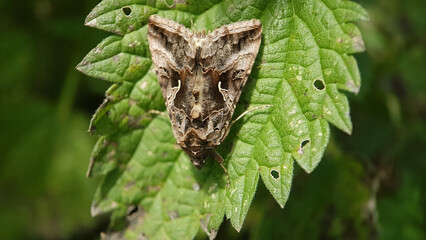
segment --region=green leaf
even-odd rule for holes
[[[211,239],[215,237],[224,216],[230,219],[232,226],[239,231],[242,226],[257,188],[259,175],[279,205],[283,207],[288,199],[293,177],[294,159],[306,172],[312,172],[319,162],[327,145],[330,133],[328,122],[349,134],[352,129],[347,98],[340,90],[358,93],[360,85],[360,77],[356,61],[349,54],[361,51],[365,48],[359,31],[350,21],[369,18],[367,14],[359,5],[349,1],[329,0],[292,1],[266,0],[238,1],[154,1],[132,0],[120,1],[104,0],[86,18],[86,25],[116,33],[123,36],[112,36],[104,40],[83,59],[76,69],[90,76],[108,80],[114,83],[106,94],[106,99],[92,118],[90,131],[101,136],[93,151],[89,174],[104,177],[93,202],[92,215],[113,210],[111,227],[117,235],[133,240],[136,236],[152,239],[192,239],[201,227]],[[224,158],[231,182],[230,188],[226,188],[226,177],[220,166],[211,160],[199,171],[194,168],[188,158],[176,144],[167,117],[149,112],[151,110],[164,111],[165,107],[150,58],[146,35],[146,19],[153,13],[172,19],[190,28],[211,30],[231,22],[255,18],[260,19],[263,25],[263,37],[260,51],[248,83],[244,90],[235,114],[237,116],[247,109],[268,104],[274,106],[252,112],[234,125],[230,133],[218,150]]]

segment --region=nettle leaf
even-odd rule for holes
[[[350,54],[362,51],[364,47],[359,30],[351,21],[369,18],[364,9],[351,1],[331,0],[280,1],[276,0],[228,1],[182,1],[104,0],[87,16],[86,25],[118,34],[105,39],[83,59],[76,68],[87,75],[114,82],[106,94],[106,99],[96,112],[91,122],[90,131],[100,136],[92,154],[88,176],[104,176],[93,201],[92,215],[112,210],[110,236],[132,239],[138,236],[153,239],[192,239],[200,227],[213,239],[225,215],[236,230],[240,230],[254,196],[260,176],[279,205],[284,207],[290,192],[295,161],[308,173],[313,171],[321,159],[330,135],[329,123],[350,134],[352,130],[348,100],[341,90],[357,93],[360,87],[360,77],[356,61]],[[247,109],[267,104],[274,106],[252,112],[234,125],[225,141],[218,150],[225,160],[231,183],[230,188],[226,188],[226,177],[219,164],[211,160],[199,171],[194,168],[185,153],[177,146],[167,117],[151,113],[150,110],[165,111],[164,103],[152,64],[147,41],[147,18],[154,13],[174,20],[197,30],[212,30],[226,23],[256,18],[263,23],[263,38],[259,54],[234,115],[237,116]]]

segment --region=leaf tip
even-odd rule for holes
[[[102,213],[102,211],[98,205],[97,205],[95,201],[93,201],[91,205],[90,212],[91,212],[91,216],[94,217],[95,217]]]
[[[364,8],[362,8],[361,17],[360,15],[360,20],[365,21],[369,21],[370,19],[370,17],[366,9]]]
[[[365,51],[365,45],[363,40],[361,36],[359,35],[352,37],[353,47],[356,52],[361,52]]]
[[[347,115],[346,120],[347,118],[347,121],[345,125],[346,125],[345,128],[340,129],[343,130],[346,134],[351,135],[352,135],[353,127],[352,122],[350,117],[350,113],[348,111]]]
[[[97,25],[97,21],[96,18],[91,20],[87,19],[86,20],[84,25],[90,27],[94,27],[95,29]]]
[[[240,226],[233,226],[235,230],[236,230],[239,234],[242,228],[242,224],[238,225]]]
[[[315,169],[318,164],[307,166],[308,165],[303,165],[303,167],[300,163],[299,166],[301,166],[304,171],[308,174],[312,173],[314,169]]]
[[[351,92],[355,94],[358,94],[360,90],[360,85],[356,83],[355,82],[354,80],[351,80],[347,81],[345,85],[346,85],[346,89],[347,89]]]
[[[241,231],[244,219],[245,218],[241,216],[239,217],[234,216],[230,217],[231,226],[238,232],[240,232]]]
[[[288,198],[289,193],[287,196],[288,197],[280,198],[279,200],[276,198],[275,197],[276,201],[281,209],[284,209],[285,206]]]
[[[342,129],[346,134],[351,135],[352,135],[353,128],[351,124],[350,127],[349,125],[346,129]]]
[[[215,239],[217,234],[217,230],[215,229],[210,229],[210,231],[209,232],[208,226],[210,219],[211,215],[209,214],[204,218],[200,219],[200,225],[204,232],[206,233],[210,240],[211,240]]]
[[[75,68],[77,70],[83,73],[84,73],[84,68],[87,64],[87,63],[84,59],[79,63],[78,64]]]

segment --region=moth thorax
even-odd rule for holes
[[[191,116],[191,118],[196,119],[200,118],[201,116],[202,109],[201,104],[195,104],[192,109],[190,114]]]
[[[206,39],[205,31],[203,32],[199,32],[195,34],[197,35],[194,35],[194,44],[196,48],[202,48],[200,47],[204,45],[203,44]]]

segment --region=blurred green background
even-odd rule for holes
[[[370,22],[358,22],[368,51],[356,55],[362,76],[362,87],[358,95],[349,94],[354,130],[351,137],[332,127],[332,137],[323,160],[314,172],[309,175],[296,168],[292,191],[285,209],[281,210],[261,183],[241,232],[237,233],[226,221],[222,226],[216,239],[426,239],[426,0],[421,0],[364,0],[358,1],[366,8],[371,18]],[[97,138],[86,132],[91,115],[103,100],[104,92],[110,84],[101,80],[89,78],[73,69],[79,61],[109,33],[83,27],[84,18],[100,0],[64,0],[60,1],[44,0],[1,0],[0,5],[0,228],[0,239],[96,239],[107,226],[107,216],[91,219],[90,214],[90,203],[99,179],[86,179],[85,174],[91,151]]]

